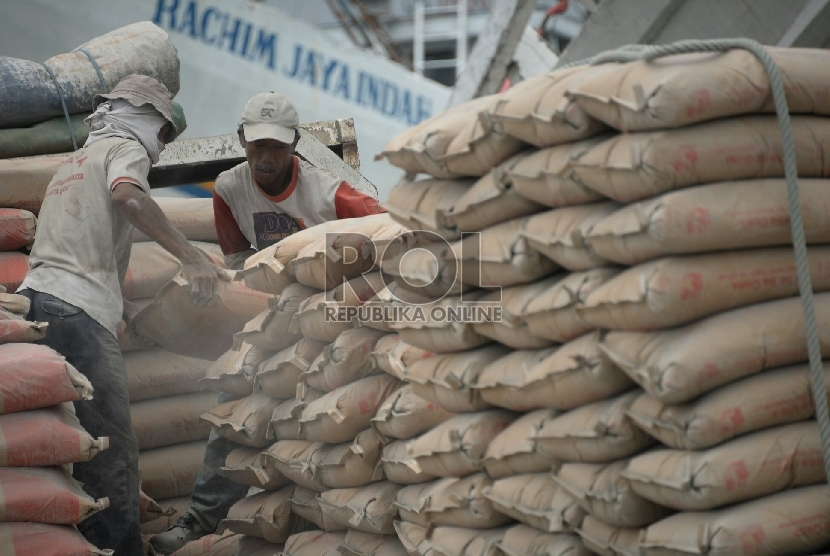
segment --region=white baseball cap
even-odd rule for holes
[[[285,143],[293,143],[296,131],[299,127],[299,118],[293,103],[285,96],[271,92],[257,94],[248,101],[243,110],[241,122],[245,139],[251,142],[264,139],[273,139]]]

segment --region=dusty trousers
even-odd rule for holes
[[[93,400],[75,402],[75,410],[81,425],[94,437],[109,437],[109,448],[99,453],[89,462],[74,463],[73,476],[82,483],[85,491],[95,499],[109,497],[110,507],[88,518],[77,527],[90,543],[101,549],[113,549],[118,556],[142,556],[143,551],[140,533],[138,454],[138,442],[132,429],[129,407],[129,395],[123,359],[116,338],[106,329],[80,309],[53,296],[31,290],[20,291],[32,301],[28,320],[49,323],[45,339],[38,342],[52,348],[89,379],[94,388]]]

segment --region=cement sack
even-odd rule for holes
[[[199,241],[204,242],[218,243],[218,238],[214,220],[213,199],[190,198],[186,199],[167,197],[154,197],[154,201],[158,204],[171,224],[191,242]],[[147,236],[136,228],[133,238],[133,242],[153,241]]]
[[[289,333],[291,323],[302,302],[318,292],[318,291],[301,284],[289,284],[278,297],[270,298],[268,302],[269,308],[247,323],[243,330],[234,335],[234,348],[244,342],[263,349],[278,351],[287,348],[299,340],[302,335]]]
[[[800,298],[790,298],[750,306],[715,315],[687,326],[666,331],[646,332],[609,332],[604,335],[600,347],[617,365],[650,394],[665,403],[674,404],[684,403],[720,386],[768,368],[807,361],[802,308]],[[819,330],[826,330],[830,319],[830,293],[815,295],[815,305]],[[830,355],[830,339],[820,336],[824,356]]]
[[[464,477],[482,469],[481,461],[491,440],[500,432],[507,428],[516,418],[516,414],[501,410],[490,410],[477,413],[459,415],[448,420],[409,442],[407,451],[407,455],[415,460],[418,469],[437,477]]]
[[[317,527],[325,531],[330,531],[341,530],[343,529],[327,522],[324,517],[321,510],[319,492],[295,485],[294,492],[291,499],[292,505],[292,512],[307,522],[315,524]]]
[[[22,209],[0,208],[0,251],[11,251],[32,245],[34,239],[37,220],[34,214],[26,210]]]
[[[205,360],[178,355],[159,349],[135,351],[124,354],[123,358],[126,371],[129,394],[131,402],[198,391],[198,381],[204,377],[207,370],[212,364]]]
[[[397,509],[394,504],[396,496],[400,486],[387,481],[383,481],[357,488],[335,489],[324,492],[319,495],[321,510],[330,522],[345,529],[349,528],[368,533],[379,534],[393,534],[394,530],[392,522],[397,513]]]
[[[341,556],[340,548],[343,544],[345,540],[345,533],[338,532],[309,531],[293,535],[286,540],[284,551],[280,553],[283,556]]]
[[[697,452],[670,450],[656,450],[633,458],[622,475],[629,481],[633,490],[642,497],[671,508],[689,511],[707,510],[765,496],[786,489],[826,482],[819,431],[816,421],[805,421],[756,432],[705,451]]]
[[[489,112],[497,106],[502,95],[487,95],[453,106],[406,133],[406,137],[393,139],[375,159],[387,158],[392,164],[405,169],[418,168],[415,173],[422,172],[438,178],[450,178],[462,176],[482,176],[495,166],[522,149],[524,143],[491,128],[485,119],[479,117],[479,112]]]
[[[710,122],[678,129],[615,135],[592,147],[572,165],[581,183],[600,194],[623,203],[628,203],[692,185],[721,181],[784,176],[780,127],[776,117],[756,115]],[[830,152],[830,123],[825,118],[797,116],[791,120],[799,177],[830,177],[830,165],[826,161]]]
[[[276,490],[289,484],[288,480],[272,470],[266,473],[261,462],[261,450],[257,448],[241,447],[229,452],[223,467],[218,470],[219,475],[227,478],[236,483],[268,491]]]
[[[384,374],[367,377],[334,390],[307,404],[303,410],[299,422],[307,439],[315,442],[338,443],[346,442],[354,438],[361,431],[369,428],[370,421],[386,398],[400,386],[400,381]]]
[[[512,186],[510,179],[510,171],[525,158],[529,155],[531,151],[525,151],[510,158],[494,168],[479,179],[447,210],[441,212],[441,220],[450,228],[463,232],[475,232],[507,220],[536,213],[543,209],[542,205],[520,195]]]
[[[529,350],[515,351],[487,365],[479,375],[474,387],[484,401],[498,407],[523,412],[541,408],[567,410],[616,396],[634,387],[634,382],[604,355],[599,348],[599,337],[597,333],[588,333],[559,347],[535,351]]]
[[[305,488],[319,492],[323,492],[327,489],[316,472],[316,468],[322,456],[323,443],[300,440],[279,440],[262,453],[261,463],[267,473],[276,472],[284,476],[290,481]]]
[[[254,381],[254,391],[276,398],[286,399],[295,395],[299,377],[323,351],[326,343],[302,337],[298,342],[282,350],[264,361],[259,366]]]
[[[224,527],[236,533],[262,538],[272,543],[283,543],[290,535],[314,528],[310,524],[299,519],[291,512],[291,499],[294,489],[294,485],[290,485],[273,492],[263,492],[243,498],[235,503],[229,510],[226,518],[221,522],[220,527]]]
[[[475,312],[475,302],[486,293],[482,291],[473,291],[460,296],[449,296],[423,306],[414,307],[399,321],[393,322],[391,326],[397,331],[401,339],[408,344],[432,353],[444,353],[470,350],[491,343],[490,339],[475,332],[473,324],[462,319],[453,319],[445,318],[449,313],[463,315],[465,310]],[[405,308],[407,304],[396,304]]]
[[[132,403],[130,407],[132,427],[137,437],[140,450],[207,439],[211,429],[211,424],[201,419],[201,415],[216,405],[217,397],[214,392],[202,392],[200,393],[184,394]]]
[[[371,241],[372,237],[390,227],[401,228],[393,221],[388,213],[382,213],[349,220],[349,225],[340,227],[309,244],[299,251],[297,256],[290,264],[290,271],[300,283],[319,290],[331,290],[347,280],[355,278],[373,269],[376,262],[368,248],[364,249]]]
[[[179,260],[154,241],[134,243],[131,248],[129,264],[121,288],[124,299],[133,300],[154,297],[166,283],[175,278],[181,268]]]
[[[325,347],[323,351],[312,363],[307,370],[300,375],[299,379],[315,389],[325,392],[330,392],[342,386],[380,372],[373,364],[369,354],[384,332],[361,327],[345,331],[339,335],[333,343]]]
[[[71,463],[88,461],[109,446],[109,437],[94,438],[84,431],[75,415],[72,404],[65,403],[47,408],[0,415],[0,467],[40,467],[62,465]]]
[[[220,534],[215,533],[206,535],[198,539],[189,542],[172,554],[176,556],[236,556],[239,550],[239,544],[243,536],[226,530],[224,533]]]
[[[805,364],[763,372],[734,382],[716,389],[685,405],[667,405],[644,393],[632,404],[627,413],[636,425],[669,447],[681,450],[699,450],[706,449],[741,435],[775,426],[808,419],[814,415],[814,406],[809,375],[809,366]],[[825,382],[830,385],[830,371],[825,371]]]
[[[551,147],[532,152],[508,171],[508,178],[517,192],[527,199],[552,208],[565,206],[586,204],[605,199],[602,195],[586,187],[579,179],[575,171],[574,163],[594,146],[606,137],[602,137]]]
[[[830,495],[826,485],[800,488],[712,512],[685,512],[676,514],[648,527],[640,538],[640,554],[647,556],[670,554],[720,555],[735,554],[750,556],[765,554],[817,554],[830,543]]]
[[[554,534],[544,533],[526,525],[520,524],[508,528],[498,546],[503,556],[591,556],[591,553],[577,536],[572,534]]]
[[[165,516],[165,513],[156,501],[152,499],[139,489],[139,503],[140,511],[139,515],[141,525],[145,524]]]
[[[522,320],[533,335],[559,343],[565,343],[590,331],[593,327],[580,318],[576,309],[592,291],[617,274],[620,269],[612,267],[602,267],[586,271],[566,275],[560,280],[528,303],[522,316]]]
[[[160,533],[171,527],[184,512],[192,501],[190,496],[184,496],[158,501],[158,505],[164,510],[164,514],[153,520],[141,524],[141,533],[144,535],[152,535]]]
[[[18,343],[29,343],[38,341],[45,338],[48,323],[32,322],[16,318],[12,320],[0,320],[0,346]]]
[[[89,380],[78,371],[54,350],[44,345],[22,344],[12,344],[0,345],[0,414],[9,413],[52,406],[60,403],[93,399],[93,388]]]
[[[602,258],[626,265],[634,265],[660,256],[791,245],[790,221],[784,179],[760,179],[735,182],[723,182],[688,188],[626,206],[615,213],[596,223],[585,239],[589,248]],[[830,181],[816,179],[799,179],[800,193],[807,244],[830,244],[830,214],[822,208],[830,201]]]
[[[594,464],[572,463],[554,466],[552,475],[554,480],[571,495],[585,512],[614,527],[641,527],[655,522],[674,512],[639,494],[638,489],[630,484],[625,471],[630,460],[620,460],[609,464]],[[648,454],[640,457],[649,458]]]
[[[613,527],[587,514],[583,520],[578,532],[586,548],[595,554],[602,556],[640,556],[639,540],[641,530],[634,528],[623,528]]]
[[[11,293],[6,293],[0,292],[0,309],[13,315],[25,318],[29,312],[31,304],[29,299],[22,295]]]
[[[271,398],[262,394],[253,394],[251,396],[217,405],[210,411],[203,414],[202,418],[212,424],[223,437],[237,444],[258,448],[263,448],[272,443],[267,437],[268,428],[274,409],[282,400]]]
[[[459,264],[462,282],[475,287],[504,287],[534,282],[553,273],[559,267],[530,246],[523,234],[529,222],[529,218],[519,218],[495,225],[451,245],[453,254],[447,253]]]
[[[531,248],[541,253],[559,266],[573,272],[587,270],[608,264],[607,260],[593,252],[584,239],[590,232],[595,224],[619,209],[620,205],[612,201],[571,206],[554,209],[530,217],[522,233]]]
[[[243,343],[238,350],[230,350],[225,353],[209,366],[205,374],[199,381],[199,386],[204,389],[209,389],[230,394],[236,397],[252,395],[254,388],[253,383],[259,367],[262,363],[273,355],[273,351],[255,347],[249,344]]]
[[[604,401],[581,406],[543,424],[536,434],[539,449],[562,462],[601,463],[609,462],[636,454],[654,443],[653,439],[635,426],[625,412],[640,394],[637,389]]]
[[[354,327],[353,321],[346,315],[340,315],[339,310],[344,312],[351,308],[357,308],[376,295],[385,286],[380,272],[374,272],[348,281],[330,291],[318,293],[303,301],[294,317],[290,330],[293,333],[300,333],[305,337],[327,342],[333,342],[339,334]]]
[[[414,457],[410,456],[408,448],[410,441],[401,440],[388,444],[383,448],[381,461],[386,478],[390,481],[394,483],[403,485],[424,483],[432,480],[436,477],[421,470]]]
[[[418,548],[425,540],[428,529],[419,526],[411,523],[396,520],[393,524],[397,535],[403,546],[409,556],[419,556]]]
[[[430,556],[434,555],[447,556],[499,556],[498,544],[505,532],[504,528],[485,530],[480,530],[451,527],[437,527],[428,531],[425,539],[418,549],[419,556]]]
[[[11,252],[0,252],[0,286],[4,287],[6,291],[13,292],[19,288],[29,270],[28,261],[28,255],[19,251],[13,251]]]
[[[374,430],[368,429],[357,435],[353,442],[334,445],[324,447],[316,469],[323,484],[331,488],[353,488],[360,487],[385,479],[381,462],[381,453],[383,446],[381,439]]]
[[[300,393],[300,397],[291,398],[281,402],[275,408],[272,414],[269,426],[269,431],[268,438],[280,440],[306,440],[305,434],[299,422],[303,410],[307,404],[323,396],[325,393],[309,388],[304,388]],[[298,388],[302,387],[301,383]]]
[[[483,319],[472,324],[477,333],[492,339],[501,344],[516,349],[535,349],[547,347],[554,342],[532,334],[522,318],[529,304],[562,279],[560,275],[551,277],[529,284],[497,289],[486,294],[476,303],[485,310],[495,305],[501,307],[500,320],[487,321]]]
[[[412,248],[414,244],[428,243],[437,239],[431,233],[415,231],[397,221],[387,212],[388,221],[379,229],[372,234],[371,241],[364,242],[360,247],[359,252],[360,256],[370,258],[378,264],[386,257],[391,257],[408,248]]]
[[[402,488],[398,491],[395,504],[402,520],[417,524],[427,528],[431,526],[440,525],[478,529],[488,529],[501,526],[511,522],[510,518],[495,511],[491,503],[484,495],[484,490],[492,485],[492,481],[485,473],[478,473],[461,479],[451,478],[441,479],[420,485],[413,485]]]
[[[301,230],[258,252],[247,259],[242,270],[235,274],[234,279],[243,281],[248,288],[278,296],[285,287],[296,280],[290,273],[288,265],[305,246],[324,236],[326,232],[348,224],[349,220],[334,220]]]
[[[460,232],[445,221],[443,216],[459,201],[475,182],[471,180],[449,180],[425,179],[417,181],[399,184],[390,190],[387,200],[383,205],[394,220],[413,230],[422,230],[432,232],[447,240],[454,240],[460,238]]]
[[[339,549],[343,556],[407,556],[406,550],[398,539],[396,535],[379,535],[361,532],[356,530],[351,529],[346,532],[343,543]]]
[[[88,543],[75,527],[36,523],[21,522],[17,523],[0,523],[0,545],[9,556],[113,556],[113,550],[99,549]]]
[[[666,258],[641,264],[626,270],[591,293],[577,311],[587,323],[600,328],[623,330],[653,330],[682,325],[710,315],[743,306],[798,295],[795,259],[792,248],[777,248]],[[813,290],[818,292],[830,290],[830,247],[813,247],[808,252]]]
[[[139,335],[150,339],[164,348],[175,353],[211,360],[215,360],[232,347],[232,335],[242,330],[244,325],[267,307],[268,295],[248,288],[238,282],[218,282],[218,297],[212,306],[199,306],[193,303],[190,293],[190,286],[180,274],[172,281],[167,283],[157,295],[153,303],[139,313],[131,324]]]
[[[703,121],[744,114],[775,112],[767,74],[754,54],[741,48],[722,53],[695,53],[667,56],[654,60],[617,64],[604,64],[584,80],[570,88],[568,93],[589,114],[622,132],[680,127]],[[830,56],[822,50],[813,49],[765,47],[780,71],[790,113],[830,115],[830,101],[825,83],[816,77],[816,72],[830,70]]]
[[[488,408],[490,404],[483,401],[474,386],[479,375],[488,363],[510,353],[506,347],[493,345],[465,352],[437,355],[414,363],[404,374],[405,380],[409,382],[415,395],[438,405],[449,412],[456,413],[474,412]]]
[[[470,291],[472,287],[461,282],[460,270],[447,243],[439,241],[401,254],[397,257],[385,258],[380,268],[387,282],[393,279],[397,288],[386,293],[380,292],[377,299],[384,302],[389,295],[394,301],[424,304],[441,298],[446,295],[457,295],[465,291]],[[417,295],[414,299],[404,298],[409,291]]]
[[[455,415],[445,410],[438,404],[432,403],[414,393],[413,384],[406,384],[391,394],[383,403],[370,423],[372,427],[385,442],[391,439],[398,439],[405,440],[413,438],[425,432]]]
[[[141,488],[149,496],[154,499],[159,500],[191,495],[196,478],[203,465],[206,441],[196,441],[188,443],[147,450],[140,453],[138,466],[141,479]]]
[[[416,361],[432,356],[433,354],[428,351],[409,344],[402,339],[399,334],[395,333],[381,337],[376,344],[374,349],[370,354],[373,361],[376,366],[385,372],[403,381],[404,371]]]
[[[176,50],[166,32],[149,21],[143,21],[122,27],[88,41],[72,51],[48,58],[45,63],[52,71],[48,73],[44,64],[11,58],[4,58],[0,73],[5,91],[0,127],[23,127],[68,113],[88,112],[94,95],[102,92],[102,80],[109,91],[125,77],[131,74],[149,75],[161,81],[174,96],[179,90],[179,61]],[[56,91],[60,85],[60,96]]]
[[[47,156],[32,158],[17,158],[0,160],[0,206],[9,208],[24,209],[33,213],[38,214],[49,184],[61,165],[67,160],[68,156]]]
[[[551,533],[562,533],[574,531],[581,523],[585,513],[571,496],[552,479],[549,473],[519,475],[500,479],[484,490],[484,495],[490,500],[497,511],[544,532]]]
[[[2,467],[0,471],[0,487],[2,491],[2,500],[0,500],[0,519],[4,522],[30,522],[72,525],[80,523],[92,515],[110,506],[108,498],[95,500],[84,492],[81,485],[65,470],[60,468],[10,468]]]
[[[597,68],[585,65],[576,67],[554,71],[532,77],[514,85],[500,95],[497,104],[488,110],[484,114],[494,129],[538,147],[569,143],[594,135],[605,128],[604,124],[590,116],[567,94],[568,90],[576,86],[596,72]]]
[[[555,458],[539,449],[539,442],[536,436],[545,423],[556,418],[560,413],[554,410],[546,409],[541,409],[520,416],[510,425],[491,439],[488,445],[481,462],[481,466],[489,476],[495,479],[516,475],[549,471],[555,462]]]

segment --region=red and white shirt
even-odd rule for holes
[[[353,218],[384,212],[378,205],[377,200],[356,190],[345,181],[294,156],[292,179],[287,189],[278,196],[271,196],[264,192],[254,180],[248,162],[244,162],[220,174],[215,181],[213,200],[216,228],[220,245],[224,254],[228,255],[251,249],[261,250],[302,229],[336,219]]]

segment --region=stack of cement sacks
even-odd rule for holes
[[[572,550],[602,554],[810,554],[830,545],[830,504],[805,362],[807,354],[790,237],[780,134],[765,73],[753,55],[738,50],[720,54],[693,54],[635,63],[576,67],[533,78],[505,92],[457,106],[391,141],[382,155],[399,168],[432,177],[394,188],[386,205],[394,218],[412,229],[433,232],[433,243],[404,257],[383,258],[381,269],[396,280],[383,297],[388,308],[424,303],[422,313],[394,323],[400,343],[389,353],[388,368],[410,385],[408,407],[436,405],[453,414],[419,435],[402,434],[384,448],[383,463],[388,480],[399,483],[397,532],[410,555],[551,555]],[[823,73],[830,70],[830,52],[770,48],[784,78],[793,126],[814,289],[829,291],[830,195],[830,101]],[[830,292],[815,296],[824,354],[830,356]],[[461,308],[478,308],[466,323]]]
[[[47,324],[24,321],[29,309],[29,300],[23,296],[7,293],[0,287],[0,492],[0,545],[9,556],[26,556],[35,554],[108,555],[113,551],[99,549],[88,544],[74,526],[109,506],[108,498],[94,500],[71,475],[72,463],[88,461],[108,446],[108,438],[93,438],[79,425],[72,402],[92,399],[93,389],[89,381],[51,348],[30,343],[43,337]]]

